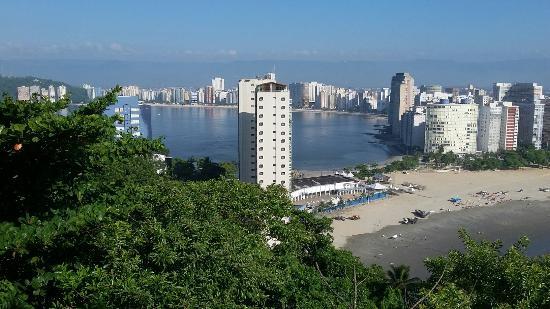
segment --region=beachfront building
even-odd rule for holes
[[[546,98],[542,102],[544,105],[543,128],[542,141],[542,146],[546,149],[550,148],[550,98]]]
[[[290,193],[292,163],[291,156],[291,134],[292,130],[291,123],[290,98],[287,86],[276,82],[270,75],[263,78],[243,79],[239,80],[239,115],[238,119],[239,135],[239,177],[241,181],[260,184],[263,188],[273,184],[283,185]]]
[[[339,175],[328,175],[324,176],[294,179],[292,186],[291,199],[294,201],[298,201],[322,196],[333,195],[337,196],[346,193],[358,193],[354,190],[359,190],[359,184],[355,179]]]
[[[477,135],[478,105],[474,104],[462,104],[448,103],[443,103],[426,105],[426,119],[425,144],[424,151],[427,153],[437,152],[441,147],[445,153],[451,151],[458,154],[472,154],[476,152],[477,148],[477,143],[476,139]]]
[[[390,99],[390,104],[388,114],[388,120],[392,130],[392,135],[399,136],[401,132],[401,119],[404,113],[408,111],[414,104],[415,92],[413,77],[408,73],[398,73],[392,77]]]
[[[423,149],[425,141],[426,107],[424,106],[415,106],[409,111],[408,111],[403,115],[401,123],[401,139],[403,144],[407,147],[411,149],[416,148]]]
[[[519,113],[519,107],[513,106],[512,102],[495,102],[479,106],[478,131],[477,142],[479,151],[484,152],[496,152],[499,150],[513,150],[517,149]]]
[[[518,106],[514,106],[511,102],[498,102],[501,106],[502,110],[501,119],[500,134],[499,149],[504,150],[516,150],[518,142],[519,120],[519,116],[520,114]]]
[[[105,112],[106,115],[111,116],[117,114],[123,118],[119,121],[115,121],[115,126],[118,134],[125,132],[130,133],[135,136],[140,136],[140,110],[137,96],[117,96],[117,101],[115,104],[108,106]]]
[[[477,146],[479,151],[484,152],[497,152],[500,144],[500,128],[501,124],[502,108],[498,103],[491,103],[486,105],[479,105],[478,129],[477,140]]]
[[[525,145],[533,145],[536,149],[540,149],[542,144],[543,119],[544,115],[544,104],[540,102],[543,97],[543,87],[535,83],[517,83],[512,85],[505,95],[505,100],[508,101],[513,102],[514,105],[519,107],[519,120],[518,143]]]

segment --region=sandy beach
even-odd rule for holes
[[[391,174],[394,184],[400,184],[407,182],[425,186],[425,190],[418,190],[412,194],[402,193],[384,200],[334,213],[332,216],[341,215],[347,216],[360,215],[360,220],[333,221],[333,230],[334,244],[338,247],[345,247],[351,236],[377,232],[386,226],[399,225],[398,221],[405,217],[414,217],[411,213],[414,209],[430,210],[438,213],[461,210],[467,207],[475,208],[487,206],[493,206],[499,203],[511,201],[548,201],[550,193],[539,191],[540,187],[550,187],[550,169],[527,169],[511,171],[492,171],[472,172],[466,171],[456,172],[452,171],[444,172],[429,170],[412,172],[408,174],[396,173]],[[455,196],[462,198],[462,206],[456,206],[447,200]],[[490,194],[485,196],[475,194],[480,191],[486,191]],[[523,192],[517,192],[522,188]],[[504,191],[508,193],[496,193]]]

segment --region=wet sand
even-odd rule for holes
[[[423,262],[426,257],[445,255],[452,249],[463,249],[462,243],[458,236],[458,231],[462,226],[476,239],[503,240],[503,248],[507,248],[524,235],[528,236],[531,242],[526,254],[534,255],[550,254],[550,201],[508,201],[492,207],[480,207],[445,213],[433,214],[429,218],[420,220],[416,225],[401,225],[387,226],[374,233],[351,236],[344,247],[360,258],[364,264],[379,264],[388,269],[391,264],[406,264],[411,266],[411,274],[425,279],[428,275]],[[394,240],[388,237],[397,234],[403,235]]]

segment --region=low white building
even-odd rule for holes
[[[293,201],[301,200],[317,196],[336,194],[340,191],[346,191],[360,188],[359,187],[359,183],[353,179],[339,175],[329,175],[325,176],[314,177],[297,179],[292,180],[293,190],[290,195]]]

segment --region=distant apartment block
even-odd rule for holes
[[[21,87],[17,87],[17,100],[21,101],[25,101],[30,100],[30,91],[29,87],[25,86],[19,86]]]
[[[430,104],[426,106],[426,122],[425,143],[424,152],[429,153],[437,152],[441,147],[445,153],[451,151],[458,154],[474,154],[477,149],[477,143],[476,139],[477,135],[478,105],[470,104],[438,103],[440,104]]]
[[[513,150],[517,149],[519,113],[519,107],[513,106],[512,102],[496,102],[485,105],[479,105],[478,131],[477,142],[479,151],[486,152],[496,152],[500,150]]]
[[[414,78],[408,73],[398,73],[392,77],[390,99],[390,106],[388,116],[389,123],[392,129],[392,135],[399,136],[401,132],[400,128],[402,115],[410,109],[414,104],[415,91],[414,88]]]
[[[116,129],[119,134],[124,132],[129,133],[135,136],[140,136],[140,110],[137,96],[118,96],[115,104],[108,107],[105,112],[106,115],[111,116],[117,114],[121,116],[121,120],[115,122]]]
[[[423,149],[425,142],[426,116],[426,106],[414,106],[411,110],[406,112],[403,116],[401,122],[401,139],[404,145],[409,148],[416,148]]]
[[[513,103],[514,105],[519,107],[519,122],[518,143],[521,145],[533,145],[535,148],[540,149],[542,144],[542,138],[544,114],[544,104],[540,102],[543,97],[543,87],[535,83],[516,83],[511,86],[504,96],[505,100]]]

